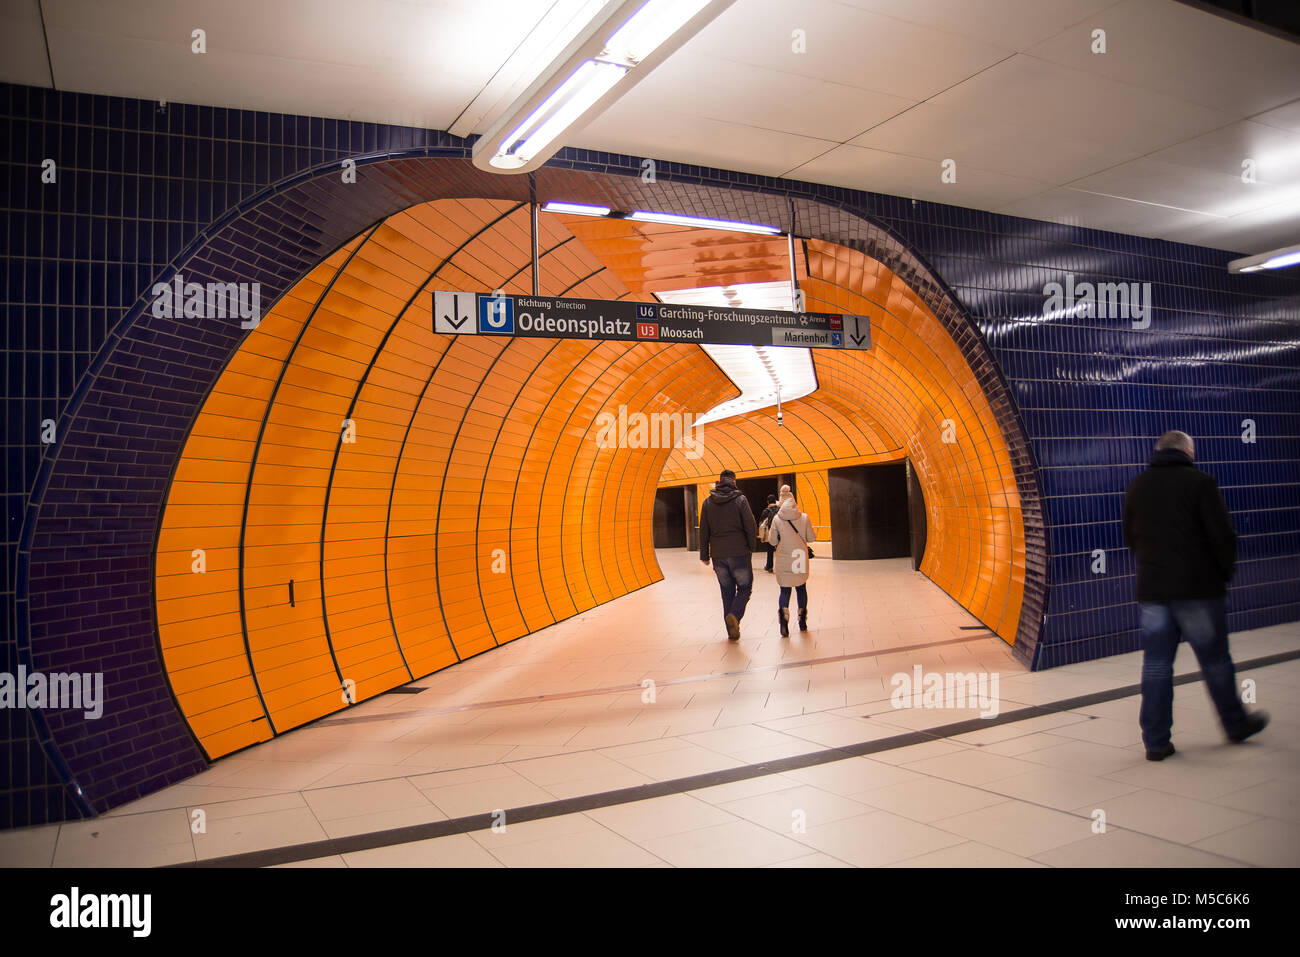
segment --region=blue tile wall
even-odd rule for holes
[[[197,330],[153,318],[142,307],[149,288],[180,270],[195,280],[260,281],[267,304],[338,244],[396,209],[443,195],[526,196],[521,178],[487,177],[460,165],[421,163],[421,158],[467,156],[465,142],[437,131],[112,98],[0,84],[0,207],[4,213],[0,302],[5,310],[5,534],[0,669],[103,671],[108,703],[97,723],[70,712],[5,709],[1,719],[0,828],[90,816],[191,775],[208,763],[175,708],[157,652],[151,593],[152,544],[175,458],[208,388],[240,340],[238,326]],[[987,349],[1016,406],[1003,408],[1029,438],[1022,468],[1041,495],[1047,532],[1040,553],[1043,618],[1030,663],[1040,669],[1136,648],[1131,562],[1119,536],[1119,500],[1160,432],[1179,427],[1196,435],[1202,466],[1218,478],[1242,535],[1240,568],[1229,603],[1234,631],[1300,618],[1300,282],[1280,276],[1232,277],[1224,268],[1232,253],[849,190],[657,161],[664,197],[687,185],[718,190],[689,211],[735,219],[736,197],[796,196],[847,210],[884,228],[930,267],[978,327],[965,349]],[[1153,310],[1146,330],[1123,321],[1043,317],[1044,286],[1068,273],[1081,281],[1151,282]],[[566,149],[547,171],[637,177],[641,158]],[[353,188],[322,172],[348,156],[370,165]],[[43,419],[59,423],[55,445],[40,442]],[[56,184],[42,184],[40,163],[57,162]],[[1241,421],[1255,420],[1257,442],[1241,442]],[[1097,548],[1106,549],[1106,573],[1089,570]]]

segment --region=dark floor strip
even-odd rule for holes
[[[441,715],[465,711],[534,703],[546,701],[644,690],[639,681],[623,685],[567,692],[546,693],[514,699],[503,699],[436,708],[416,709],[376,714],[322,719],[316,726],[328,726]],[[902,646],[843,655],[793,661],[761,666],[750,669],[666,679],[656,681],[656,686],[661,687],[750,675],[909,652],[999,637],[990,632],[984,635],[961,637],[942,641]],[[423,686],[418,691],[429,690]]]
[[[887,751],[1037,717],[1059,713],[1139,694],[1141,685],[1131,685],[1010,711],[988,719],[978,718],[861,743],[665,781],[505,810],[504,823],[509,825],[671,795]],[[483,814],[178,864],[168,867],[265,867],[390,846],[491,828],[497,818],[492,811]],[[1238,673],[1300,658],[1300,649],[1255,658],[1237,664]],[[1200,671],[1175,677],[1175,685],[1194,683],[1202,678]]]

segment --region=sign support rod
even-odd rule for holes
[[[805,311],[800,304],[800,292],[797,280],[795,249],[795,211],[793,198],[789,196],[790,216],[790,230],[787,234],[788,242],[788,251],[792,304],[792,308],[796,313]]]
[[[529,181],[531,224],[532,283],[532,293],[535,297],[539,294],[539,209],[537,201],[536,178],[534,172],[528,172]]]

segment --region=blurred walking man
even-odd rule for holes
[[[1263,712],[1247,714],[1238,696],[1234,664],[1229,653],[1226,614],[1227,585],[1235,570],[1237,534],[1215,479],[1194,467],[1194,441],[1182,431],[1169,431],[1158,440],[1149,468],[1129,485],[1124,500],[1123,534],[1136,562],[1136,592],[1141,611],[1141,640],[1144,656],[1141,680],[1140,722],[1147,759],[1157,762],[1172,754],[1173,666],[1180,638],[1191,644],[1227,737],[1236,744],[1262,730],[1269,720]]]

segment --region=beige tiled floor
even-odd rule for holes
[[[920,663],[926,671],[997,672],[1001,712],[1137,683],[1141,656],[1132,654],[1031,675],[1015,662],[1006,643],[968,629],[978,622],[903,561],[819,563],[811,583],[811,631],[778,637],[774,581],[760,572],[740,643],[726,641],[712,573],[683,551],[659,553],[667,580],[420,681],[417,695],[386,695],[218,762],[203,774],[90,821],[0,833],[0,865],[153,866],[206,859],[503,811],[498,827],[339,854],[320,854],[286,866],[356,867],[973,866],[1295,866],[1300,863],[1299,660],[1245,673],[1274,724],[1240,748],[1225,744],[1203,686],[1177,687],[1173,759],[1145,762],[1137,726],[1138,698],[1128,697],[861,756],[527,822],[509,820],[513,809],[870,742],[979,717],[974,709],[895,709],[890,703],[891,677]],[[1237,661],[1300,647],[1300,623],[1233,636]],[[1195,670],[1193,655],[1182,649],[1178,672]]]

